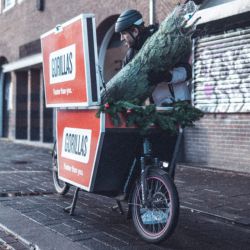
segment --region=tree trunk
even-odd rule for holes
[[[148,79],[148,75],[150,71],[158,72],[171,70],[175,64],[179,62],[190,53],[191,43],[190,35],[188,35],[189,28],[184,29],[185,15],[191,11],[186,5],[181,5],[176,8],[161,24],[158,31],[148,38],[141,49],[136,56],[109,81],[106,86],[106,89],[101,92],[102,104],[110,100],[115,101],[121,100],[128,101],[132,101],[137,100],[142,102],[151,95],[155,87],[151,85]]]

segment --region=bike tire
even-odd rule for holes
[[[53,148],[52,155],[52,174],[54,187],[57,193],[61,195],[64,195],[69,192],[70,186],[67,182],[61,181],[58,177],[58,171],[57,154],[57,145],[55,141]]]
[[[141,186],[139,181],[134,188],[132,199],[132,205],[131,209],[133,222],[137,232],[145,241],[152,243],[158,243],[170,237],[176,227],[178,222],[179,212],[179,199],[177,190],[173,181],[167,174],[160,170],[154,169],[156,170],[149,170],[147,179],[149,203],[147,208],[142,208]],[[159,219],[161,215],[162,219]]]

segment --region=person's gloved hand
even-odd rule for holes
[[[156,85],[161,82],[165,81],[166,82],[170,82],[172,79],[172,73],[168,71],[157,71],[151,70],[148,74],[147,80],[148,79],[150,85]]]

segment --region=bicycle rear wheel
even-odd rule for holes
[[[70,186],[69,184],[65,182],[60,180],[58,177],[58,172],[57,155],[57,145],[55,141],[53,148],[52,157],[52,173],[53,181],[55,189],[58,194],[65,195],[69,190]]]
[[[147,196],[147,204],[144,206],[142,202],[142,195],[141,186],[139,182],[137,184],[135,188],[133,193],[132,204],[132,216],[135,227],[140,236],[145,240],[152,243],[157,243],[163,240],[168,238],[173,232],[176,226],[178,221],[179,211],[179,200],[177,191],[175,186],[171,178],[164,172],[156,170],[150,170],[147,179],[148,192]]]

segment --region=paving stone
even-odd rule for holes
[[[237,219],[236,218],[236,222],[243,224],[247,226],[250,226],[250,218],[242,217]]]
[[[9,249],[24,250],[28,250],[29,248],[28,246],[24,244],[13,235],[11,233],[7,232],[3,229],[0,226],[0,249]]]
[[[49,226],[50,229],[57,232],[62,234],[66,236],[69,235],[79,234],[79,231],[63,223],[62,224],[58,224]]]
[[[116,249],[107,243],[100,240],[96,238],[90,238],[92,239],[85,240],[80,242],[82,246],[87,248],[90,249],[98,249],[105,250]]]
[[[18,242],[16,242],[9,244],[11,247],[17,250],[24,250],[31,249],[27,246],[25,246],[21,243],[17,241]]]
[[[235,249],[239,242],[241,249],[249,242],[247,228],[250,216],[249,188],[250,180],[249,176],[239,175],[235,173],[206,171],[201,169],[182,167],[177,168],[176,175],[176,184],[180,195],[181,205],[219,216],[224,216],[244,225],[244,230],[240,227],[223,224],[218,220],[185,210],[181,210],[180,221],[175,233],[171,239],[159,245],[149,245],[142,240],[136,232],[131,220],[126,220],[125,216],[121,216],[110,209],[115,203],[113,199],[85,192],[80,192],[74,216],[64,213],[63,209],[72,202],[74,187],[65,197],[55,194],[50,171],[50,152],[46,149],[40,149],[12,144],[5,147],[5,143],[0,141],[0,146],[17,153],[12,159],[7,158],[0,151],[0,192],[41,192],[36,196],[0,197],[1,206],[17,211],[18,215],[28,219],[23,229],[25,237],[39,238],[35,230],[43,228],[49,238],[50,233],[61,236],[68,241],[79,243],[76,247],[95,249],[170,249]],[[26,161],[25,164],[14,164],[13,161]],[[13,173],[1,174],[1,171],[13,171]],[[52,192],[42,196],[43,192]],[[39,170],[43,173],[34,172]],[[21,170],[27,172],[17,172]],[[240,232],[239,236],[236,232]]]
[[[250,176],[247,174],[238,174],[237,172],[223,171],[214,171],[198,168],[185,166],[181,167],[177,167],[176,174],[177,181],[176,184],[179,191],[181,204],[185,206],[189,207],[220,216],[227,216],[227,218],[236,219],[241,215],[246,218],[250,218],[250,212],[243,215],[243,210],[238,210],[239,207],[244,208],[248,206],[249,198],[250,200],[248,187],[250,186]],[[199,200],[204,200],[204,205],[203,203]]]
[[[96,237],[98,237],[97,235],[99,234],[97,233],[89,233],[87,234],[81,233],[77,234],[68,236],[73,242],[78,241],[83,241],[88,240],[95,236]]]

